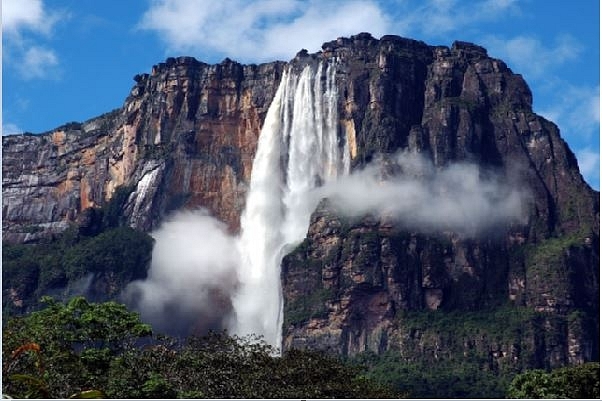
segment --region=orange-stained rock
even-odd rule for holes
[[[229,60],[216,65],[207,65],[187,56],[176,59],[172,58],[154,67],[152,74],[135,76],[136,83],[122,108],[82,123],[71,123],[45,134],[3,137],[3,239],[14,242],[32,241],[62,230],[86,208],[105,205],[119,186],[140,187],[139,182],[146,176],[145,188],[152,188],[153,194],[134,192],[124,210],[131,226],[144,230],[152,230],[166,214],[180,207],[194,208],[203,207],[228,224],[232,232],[237,231],[262,121],[277,87],[284,62],[245,66]],[[152,177],[148,175],[149,163],[162,166]]]

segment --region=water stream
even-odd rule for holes
[[[262,335],[270,345],[281,347],[282,305],[280,267],[282,256],[305,238],[309,224],[310,216],[316,205],[316,199],[310,195],[313,189],[335,179],[349,170],[347,143],[338,133],[338,95],[335,80],[337,64],[320,62],[316,65],[307,65],[298,75],[289,68],[285,70],[274,98],[270,106],[259,138],[257,152],[254,160],[245,209],[241,216],[241,233],[238,243],[242,261],[238,274],[240,286],[233,300],[235,315],[231,329],[235,334],[244,335],[252,333]]]

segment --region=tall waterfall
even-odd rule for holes
[[[339,140],[337,102],[338,96],[335,81],[336,67],[334,63],[320,63],[316,66],[307,65],[298,76],[290,69],[285,70],[261,131],[253,165],[246,207],[241,217],[241,233],[238,245],[242,260],[238,274],[240,287],[233,300],[236,316],[230,329],[241,336],[252,333],[263,335],[268,344],[281,347],[282,303],[280,276],[280,264],[284,254],[303,239],[307,232],[310,216],[316,204],[310,192],[317,187],[349,171],[349,153],[345,139]]]

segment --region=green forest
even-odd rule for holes
[[[125,306],[114,302],[91,303],[78,296],[65,304],[44,297],[45,308],[24,316],[11,318],[3,331],[3,394],[18,398],[296,398],[398,398],[404,395],[365,376],[360,367],[344,363],[333,357],[311,351],[293,350],[277,357],[275,350],[260,339],[251,337],[240,338],[222,333],[211,333],[203,337],[191,337],[184,340],[154,334],[149,326],[140,321],[138,314],[127,310]]]
[[[44,296],[42,309],[22,316],[11,317],[3,328],[3,394],[15,398],[399,398],[423,396],[427,389],[442,388],[465,381],[462,385],[475,386],[491,385],[496,377],[478,372],[470,372],[473,380],[467,381],[468,375],[450,370],[435,369],[418,380],[414,366],[395,358],[382,358],[377,366],[347,361],[312,350],[291,350],[281,355],[259,338],[231,336],[224,332],[180,339],[153,333],[150,326],[141,322],[138,314],[115,302],[93,303],[77,296],[65,304]],[[547,372],[539,370],[525,372],[514,377],[505,394],[512,398],[597,398],[599,393],[599,363],[588,363],[574,367],[567,367]]]

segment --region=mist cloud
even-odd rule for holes
[[[226,327],[228,317],[232,310],[231,295],[235,290],[237,282],[237,268],[240,260],[234,238],[227,233],[226,226],[203,210],[178,212],[151,234],[155,241],[152,257],[152,263],[147,279],[131,283],[124,292],[124,300],[140,312],[143,320],[151,324],[154,329],[162,333],[177,335],[187,335],[193,333],[204,333],[210,329],[219,330]]]
[[[383,158],[354,173],[320,189],[314,194],[316,198],[329,198],[341,214],[349,216],[359,216],[369,214],[391,218],[404,227],[423,231],[442,230],[456,231],[465,235],[477,235],[485,230],[507,228],[508,224],[524,222],[526,218],[526,209],[528,198],[528,192],[515,182],[490,172],[486,173],[475,164],[458,163],[442,168],[437,168],[428,160],[418,154],[403,152],[389,158]]]
[[[430,161],[417,154],[403,152],[378,159],[364,168],[310,193],[307,202],[314,210],[321,198],[328,198],[342,216],[363,216],[369,214],[394,220],[400,228],[422,231],[453,231],[465,235],[477,236],[492,230],[503,232],[509,224],[525,222],[529,194],[516,181],[491,172],[484,173],[476,164],[458,163],[437,169]],[[158,332],[176,335],[203,334],[210,329],[218,330],[231,328],[236,317],[232,302],[244,288],[258,288],[237,281],[249,279],[238,251],[240,237],[229,235],[225,225],[203,210],[179,212],[152,233],[155,243],[152,258],[152,265],[147,279],[131,283],[124,292],[124,301],[140,312],[143,320],[151,324]],[[266,306],[264,291],[257,291],[248,298]],[[252,307],[252,302],[242,307]]]

